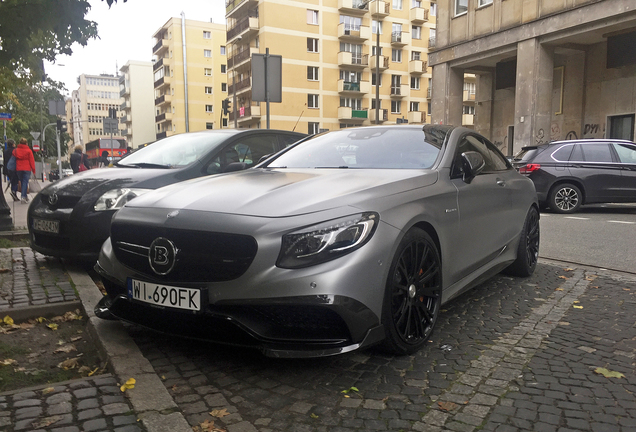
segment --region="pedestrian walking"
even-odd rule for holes
[[[108,151],[104,150],[101,155],[99,162],[99,168],[108,167],[110,163],[108,159]]]
[[[82,172],[90,169],[89,161],[87,155],[83,153],[83,147],[79,144],[74,147],[74,153],[70,157],[70,161],[71,167],[74,173]]]
[[[28,194],[29,180],[32,172],[35,176],[35,165],[33,153],[28,144],[26,138],[21,138],[17,147],[12,153],[16,160],[16,172],[18,180],[21,182],[21,202],[25,204],[29,202]]]
[[[17,195],[18,185],[18,180],[16,170],[16,159],[13,155],[13,151],[16,147],[14,139],[7,139],[7,149],[4,151],[3,156],[4,160],[3,173],[8,179],[8,183],[7,188],[11,188],[10,194],[15,202],[20,200]]]

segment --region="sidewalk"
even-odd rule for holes
[[[28,204],[24,204],[19,201],[14,201],[10,194],[10,188],[8,189],[3,177],[2,186],[2,192],[4,193],[5,199],[10,209],[14,227],[14,231],[27,231],[27,216]],[[51,183],[48,181],[38,181],[43,188]],[[36,195],[32,193],[28,195],[31,200]],[[19,190],[16,196],[20,197],[22,196]]]

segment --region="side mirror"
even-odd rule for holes
[[[467,183],[471,183],[472,179],[482,172],[485,167],[485,161],[482,155],[478,152],[472,151],[461,153],[464,174],[463,175],[463,181]]]
[[[225,173],[239,171],[247,169],[247,164],[243,162],[232,162],[225,167],[222,172]]]

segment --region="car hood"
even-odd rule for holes
[[[265,217],[283,217],[301,215],[346,206],[368,209],[377,205],[382,198],[430,185],[437,181],[437,172],[429,170],[329,169],[252,169],[247,171],[193,180],[166,187],[137,198],[127,204],[125,208],[136,208],[149,207],[167,209],[179,209]]]
[[[60,195],[81,196],[93,190],[103,191],[121,187],[133,187],[154,189],[176,182],[175,178],[178,174],[180,170],[164,169],[116,168],[104,168],[100,169],[93,169],[66,177],[51,184],[45,188],[45,194],[54,192]]]

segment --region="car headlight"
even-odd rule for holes
[[[94,206],[94,210],[96,211],[117,210],[121,208],[129,201],[151,190],[149,189],[125,188],[119,188],[117,189],[113,189],[106,192],[97,200]]]
[[[361,247],[371,238],[379,222],[379,217],[377,213],[368,212],[325,222],[298,230],[283,236],[282,241],[282,247],[277,262],[277,266],[290,269],[311,266],[334,259],[349,253]]]

